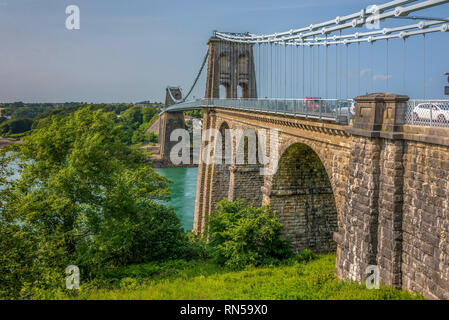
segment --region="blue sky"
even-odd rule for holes
[[[144,100],[163,100],[165,86],[170,85],[179,85],[188,90],[207,48],[206,43],[213,30],[262,33],[272,33],[309,25],[358,11],[374,2],[361,0],[244,1],[186,0],[161,1],[157,0],[0,0],[0,102],[20,101],[37,101],[134,102]],[[443,72],[449,72],[449,33],[430,34],[427,39],[426,80],[427,98],[444,98],[443,91],[444,85],[449,85]],[[406,93],[415,98],[422,98],[424,69],[422,43],[422,38],[410,40],[407,50],[408,57]],[[391,69],[390,92],[402,93],[402,46],[399,39],[391,42],[390,59]],[[382,57],[383,52],[380,48],[371,72],[365,71],[361,81],[362,90],[371,91],[371,76],[377,76],[374,85],[374,91],[385,91],[385,61]],[[78,5],[81,12],[81,30],[68,31],[65,27],[65,7],[73,4]],[[418,15],[440,17],[449,17],[449,4],[424,11]],[[349,95],[355,95],[355,80],[350,76]],[[362,59],[362,70],[370,69],[369,59]],[[193,94],[199,97],[203,94],[204,83]],[[360,71],[350,69],[350,75]],[[379,43],[379,48],[385,44]]]

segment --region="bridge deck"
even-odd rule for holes
[[[321,99],[197,99],[195,100],[173,105],[166,109],[165,112],[174,112],[187,111],[200,108],[208,108],[219,107],[231,109],[235,109],[254,112],[259,112],[286,115],[314,119],[332,121],[345,124],[349,123],[352,116],[351,111],[351,100]]]

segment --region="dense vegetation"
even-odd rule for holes
[[[238,299],[249,300],[402,300],[423,299],[420,296],[382,286],[379,290],[368,290],[364,285],[342,282],[335,277],[335,255],[319,256],[312,261],[300,262],[290,259],[279,265],[269,265],[255,268],[249,267],[242,270],[230,270],[209,261],[197,260],[188,261],[184,260],[157,262],[129,266],[116,269],[105,273],[94,281],[83,283],[78,291],[51,296],[55,299],[125,300],[129,299],[144,300],[233,300]]]
[[[157,136],[152,133],[145,133],[146,129],[150,126],[152,122],[156,120],[158,114],[158,110],[153,107],[147,107],[143,108],[135,106],[130,108],[129,108],[120,114],[120,118],[122,129],[124,133],[124,141],[129,144],[138,144],[152,142],[157,142]]]
[[[138,106],[131,104],[90,104],[73,102],[61,104],[42,103],[40,104],[27,104],[20,102],[14,103],[0,104],[2,111],[2,117],[0,117],[0,135],[6,137],[21,137],[27,134],[33,128],[38,127],[41,120],[54,116],[63,117],[75,112],[81,108],[88,106],[93,110],[101,110],[105,112],[113,112],[118,117],[122,119],[121,124],[122,129],[125,133],[123,137],[124,141],[128,144],[139,144],[153,142],[157,142],[158,138],[156,134],[152,133],[146,133],[145,131],[157,116],[161,103],[142,102]],[[6,116],[11,118],[7,120]]]
[[[10,136],[20,134],[28,131],[31,130],[33,124],[33,120],[28,118],[20,117],[21,118],[17,118],[8,120],[3,120],[0,124],[0,134],[3,135]]]
[[[14,183],[7,184],[2,176],[3,189],[0,195],[0,268],[0,296],[12,298],[40,297],[41,292],[61,288],[65,268],[72,264],[79,266],[84,274],[93,275],[100,269],[169,258],[173,259],[185,256],[186,236],[174,211],[159,203],[168,196],[168,181],[154,172],[144,160],[146,156],[138,149],[130,147],[125,143],[121,123],[114,114],[86,106],[64,117],[53,116],[42,120],[21,145],[12,147],[23,166],[20,179]],[[2,168],[6,168],[8,163],[2,163]],[[0,174],[6,175],[3,169]]]

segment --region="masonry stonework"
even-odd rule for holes
[[[163,160],[170,161],[170,152],[174,146],[179,142],[176,141],[171,141],[170,136],[173,131],[177,129],[185,129],[184,114],[183,112],[174,112],[170,113],[166,112],[160,116],[158,120],[159,124],[159,135],[160,153]],[[178,101],[182,99],[182,94],[180,88],[176,87],[168,87],[166,90],[166,94],[165,109],[174,104]]]
[[[401,111],[408,97],[382,94],[375,94],[357,98],[358,105],[354,124],[347,126],[292,117],[211,107],[206,111],[204,122],[207,128],[251,130],[278,129],[280,166],[275,174],[262,176],[259,164],[200,164],[194,229],[201,233],[205,227],[205,219],[220,200],[242,198],[251,203],[270,205],[279,215],[284,224],[284,235],[292,239],[296,252],[306,247],[319,252],[337,252],[336,273],[340,279],[362,282],[367,278],[366,267],[374,264],[380,268],[381,284],[418,292],[431,299],[449,299],[449,129],[406,126],[402,122]],[[270,142],[267,138],[266,149],[270,152]]]
[[[207,217],[220,200],[242,198],[249,203],[270,205],[279,215],[284,225],[284,236],[292,239],[295,251],[307,248],[320,252],[336,251],[336,274],[339,279],[362,282],[367,278],[366,270],[369,265],[379,266],[381,284],[417,292],[430,299],[449,299],[449,129],[404,125],[407,96],[378,93],[355,98],[357,105],[354,123],[344,125],[283,115],[215,108],[205,108],[204,129],[237,129],[245,131],[277,130],[279,167],[273,175],[260,175],[261,164],[230,164],[224,160],[216,165],[200,162],[197,189],[194,230],[199,233],[205,230]],[[210,56],[207,81],[206,98],[217,98],[220,84],[227,86],[227,98],[235,98],[240,77],[247,79],[235,67],[242,51],[252,60],[252,47],[242,47],[212,39],[209,44]],[[257,97],[255,82],[247,85],[244,97]],[[225,148],[203,133],[203,140],[216,144],[216,148]],[[253,72],[253,62],[244,60],[249,68],[243,68],[248,74]],[[269,154],[276,152],[270,148],[271,133],[265,147]]]

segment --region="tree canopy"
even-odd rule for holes
[[[12,147],[21,163],[21,179],[10,184],[3,181],[4,189],[0,195],[0,267],[0,297],[26,297],[39,295],[40,289],[50,287],[61,288],[65,268],[70,265],[78,265],[85,275],[106,267],[157,260],[169,256],[173,258],[181,254],[185,239],[185,235],[173,210],[162,205],[160,201],[166,198],[169,192],[167,179],[159,175],[146,163],[143,151],[128,146],[123,140],[123,132],[115,114],[93,109],[87,106],[65,116],[52,116],[42,120],[29,136],[25,137],[22,145],[16,145]],[[7,160],[3,160],[2,169],[7,166]]]

